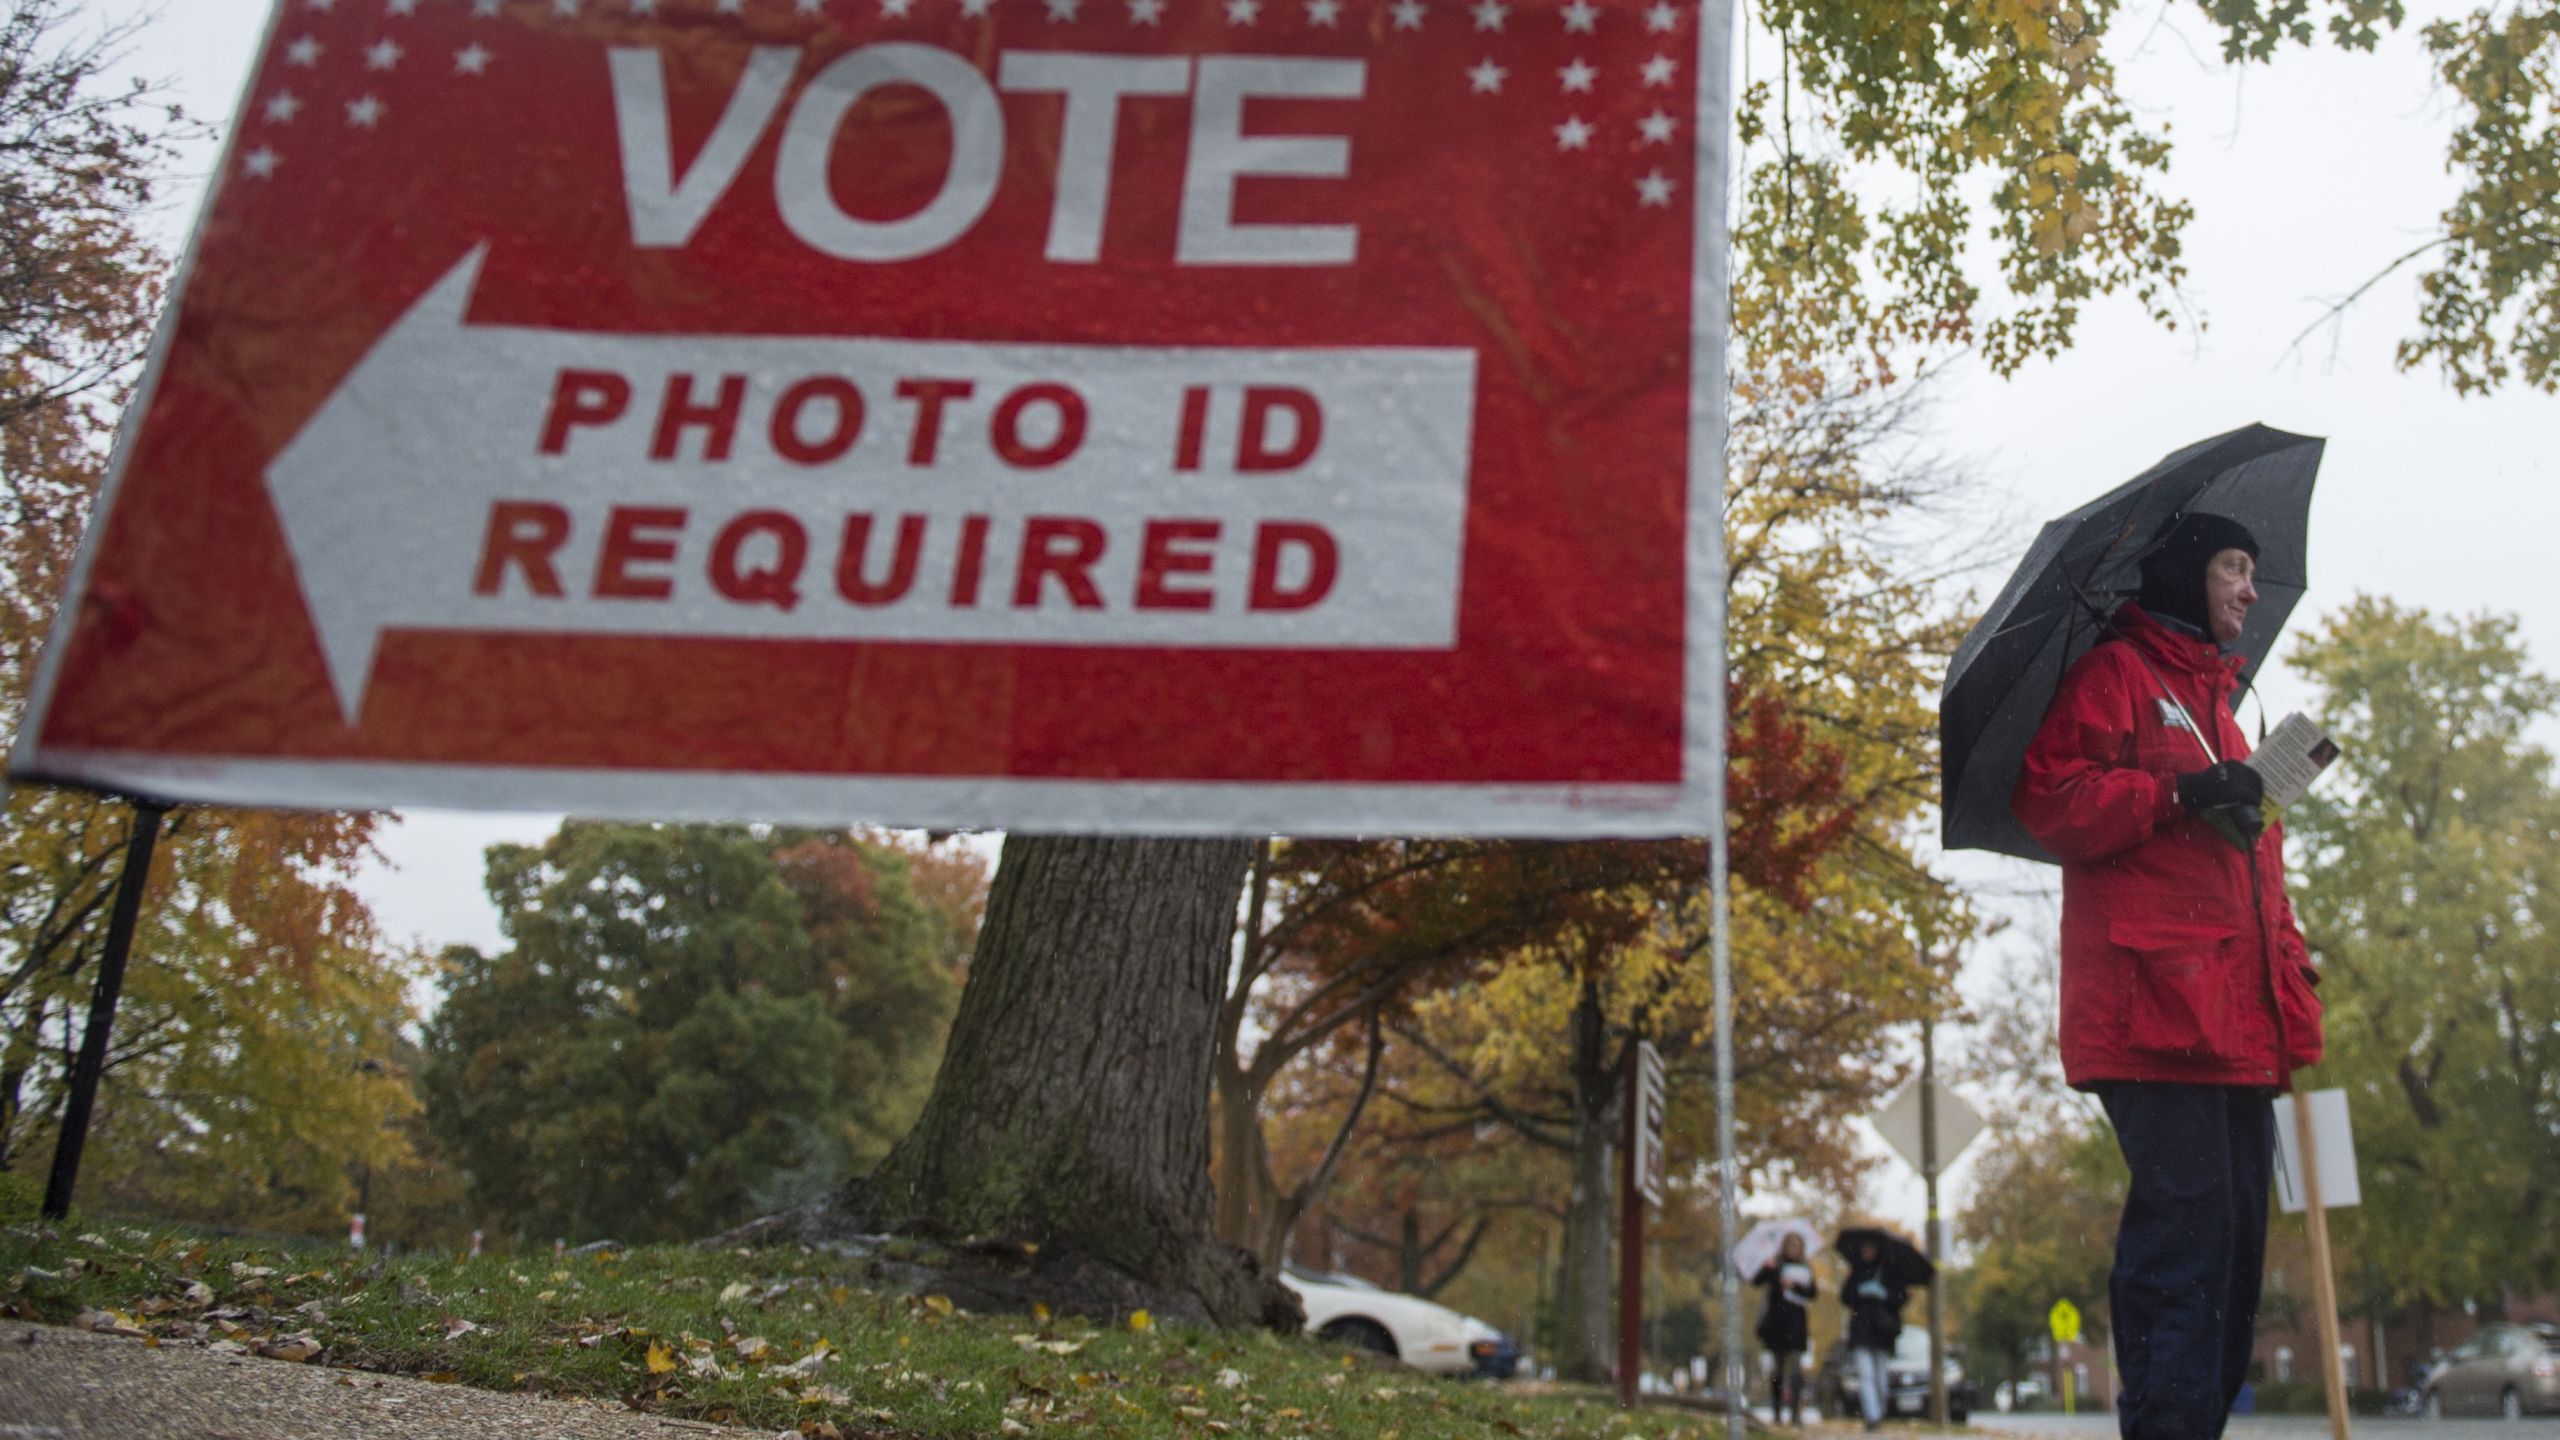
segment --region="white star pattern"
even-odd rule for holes
[[[1492,52],[1461,68],[1448,59],[1471,95],[1511,100],[1532,108],[1519,120],[1549,126],[1558,156],[1582,151],[1574,172],[1582,189],[1632,184],[1638,208],[1673,210],[1680,185],[1672,165],[1656,165],[1639,175],[1617,166],[1643,147],[1680,145],[1682,124],[1677,103],[1649,104],[1638,114],[1624,86],[1639,77],[1642,88],[1671,90],[1674,94],[1646,99],[1675,101],[1681,80],[1676,40],[1655,39],[1632,56],[1597,38],[1603,15],[1642,16],[1645,31],[1656,37],[1679,34],[1683,21],[1677,0],[1627,0],[1623,10],[1611,11],[1611,0],[1553,0],[1564,36],[1596,38],[1565,43],[1586,51],[1555,68],[1559,91],[1547,91],[1535,81],[1536,65],[1525,72],[1496,58],[1507,45],[1543,45],[1564,48],[1534,10],[1521,40],[1508,38],[1508,23],[1520,0],[1456,0],[1464,24]],[[388,76],[411,55],[407,44],[386,35],[367,43],[350,36],[343,59],[326,62],[332,46],[307,33],[279,46],[278,57],[286,66],[325,71],[322,77],[265,95],[254,113],[269,126],[294,125],[304,110],[342,104],[347,124],[355,130],[381,131],[394,105],[407,106],[411,94],[388,79],[374,82],[387,88],[347,99],[324,83],[329,73],[343,74],[360,55],[363,71]],[[1235,29],[1258,27],[1267,15],[1285,32],[1293,9],[1308,30],[1326,29],[1359,45],[1375,20],[1341,0],[1245,0],[1204,0],[1210,16]],[[515,11],[583,21],[589,12],[656,18],[668,9],[662,0],[514,0]],[[890,22],[936,12],[914,0],[878,0],[876,13],[860,0],[786,0],[789,14],[820,19],[849,10]],[[382,0],[377,16],[405,18],[462,10],[483,19],[506,17],[510,0]],[[1424,31],[1430,0],[1379,0],[1379,18],[1391,32]],[[451,52],[455,77],[490,75],[501,47],[473,42]],[[685,0],[695,11],[737,16],[783,12],[785,0]],[[259,145],[239,155],[240,174],[249,179],[276,180],[285,159],[273,145]],[[1161,29],[1171,0],[1120,0],[1129,26]],[[1052,26],[1072,26],[1083,19],[1084,0],[1039,0],[1040,12]],[[954,0],[961,18],[989,20],[997,0]],[[336,0],[301,0],[309,10],[333,16],[342,8]],[[1519,72],[1532,77],[1528,92],[1513,92],[1508,83]],[[1632,124],[1636,145],[1623,147],[1619,124]],[[1632,25],[1611,31],[1613,38],[1632,40]],[[369,0],[356,0],[349,10],[371,11]],[[298,132],[268,131],[280,141]],[[418,120],[404,109],[404,127]],[[1569,105],[1583,113],[1557,114]],[[427,73],[412,77],[433,85]]]

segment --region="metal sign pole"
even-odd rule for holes
[[[45,1219],[67,1218],[107,1053],[112,1024],[124,978],[139,911],[166,807],[152,801],[133,801],[134,817],[80,1051],[74,1066],[42,1210]]]
[[[1720,1255],[1730,1257],[1737,1242],[1738,1178],[1734,1108],[1733,991],[1730,942],[1729,841],[1724,815],[1723,773],[1725,732],[1720,714],[1715,737],[1716,777],[1716,816],[1711,834],[1711,938],[1717,1134],[1716,1170],[1720,1217]],[[1729,1440],[1744,1440],[1747,1434],[1739,1274],[1729,1260],[1719,1265],[1724,1345],[1724,1378]]]
[[[1622,1097],[1621,1200],[1617,1386],[1621,1408],[1632,1408],[1638,1400],[1638,1378],[1642,1363],[1641,1344],[1645,1202],[1640,1148],[1643,1136],[1641,1057],[1637,1045],[1627,1049]]]
[[[1921,1031],[1922,1058],[1921,1125],[1924,1182],[1926,1197],[1926,1254],[1933,1267],[1943,1265],[1938,1185],[1939,1173],[1935,1096],[1934,1017],[1924,1013]],[[1950,1422],[1944,1371],[1944,1284],[1933,1277],[1927,1300],[1929,1339],[1929,1412],[1933,1423],[1943,1426]]]

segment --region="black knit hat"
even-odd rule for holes
[[[2212,559],[2224,550],[2238,548],[2256,560],[2261,549],[2254,535],[2237,520],[2211,513],[2191,512],[2171,517],[2155,537],[2152,547],[2140,562],[2141,586],[2137,601],[2148,614],[2172,617],[2210,633],[2206,602],[2206,571]]]

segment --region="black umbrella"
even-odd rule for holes
[[[1908,1288],[1929,1286],[1933,1281],[1935,1272],[1933,1263],[1907,1239],[1889,1230],[1870,1227],[1853,1227],[1842,1231],[1835,1243],[1836,1251],[1854,1264],[1863,1259],[1859,1251],[1869,1242],[1877,1246],[1884,1277],[1890,1283]]]
[[[2169,517],[2194,510],[2222,514],[2245,523],[2261,544],[2255,581],[2260,597],[2236,646],[2253,677],[2305,589],[2307,513],[2325,441],[2254,425],[2178,450],[2135,479],[2044,527],[1992,606],[1964,640],[1951,663],[1942,696],[1942,839],[1948,849],[1986,849],[2053,864],[2054,860],[2015,820],[2008,805],[2024,754],[2066,671],[2102,637],[2105,617],[2139,588],[2138,564]]]

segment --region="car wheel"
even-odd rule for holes
[[[2511,1386],[2501,1394],[2501,1416],[2508,1421],[2522,1420],[2524,1413],[2520,1393]]]
[[[2440,1421],[2445,1417],[2440,1394],[2431,1388],[2423,1395],[2422,1412],[2425,1419],[2432,1421]]]
[[[1335,1321],[1323,1327],[1318,1333],[1319,1338],[1328,1342],[1378,1354],[1392,1359],[1398,1356],[1397,1346],[1391,1335],[1376,1322],[1360,1318],[1349,1318]]]

